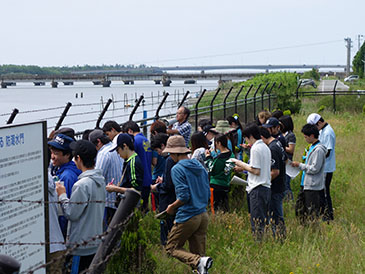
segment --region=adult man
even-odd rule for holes
[[[330,186],[333,174],[336,168],[335,152],[335,148],[336,138],[335,133],[333,129],[320,115],[316,113],[311,113],[307,119],[307,123],[316,125],[320,131],[319,140],[327,149],[326,161],[324,170],[325,174],[325,194],[323,191],[321,194],[321,203],[322,207],[321,210],[324,215],[324,219],[328,221],[334,219],[332,201],[330,194]]]
[[[302,127],[302,132],[307,143],[311,144],[311,145],[307,153],[305,163],[301,163],[293,161],[291,165],[295,167],[299,167],[303,172],[302,182],[304,194],[304,211],[305,217],[309,217],[314,218],[318,217],[320,212],[320,194],[324,188],[324,171],[327,151],[326,147],[322,145],[318,139],[319,133],[318,129],[315,125],[307,124]]]
[[[262,125],[263,127],[268,129],[270,133],[274,138],[279,140],[284,148],[286,147],[286,141],[284,136],[283,135],[280,131],[280,123],[278,119],[274,117],[270,117],[266,122],[266,123]]]
[[[170,153],[170,156],[176,164],[171,171],[172,180],[175,187],[176,196],[176,200],[166,208],[168,214],[172,215],[176,212],[175,222],[169,234],[166,249],[167,253],[185,263],[195,269],[200,273],[207,273],[208,269],[212,266],[213,260],[209,257],[203,257],[205,253],[206,235],[208,224],[208,216],[206,209],[209,200],[210,194],[208,175],[206,171],[197,159],[189,159],[187,155],[190,151],[186,146],[185,139],[181,136],[173,136],[168,139],[164,153]],[[183,247],[186,241],[189,241],[189,246],[190,252],[186,251]]]
[[[115,121],[110,120],[105,123],[102,129],[103,131],[114,144],[116,144],[116,140],[117,136],[121,133],[121,128],[119,124]]]
[[[276,232],[278,227],[278,235],[280,238],[284,238],[286,232],[284,219],[283,206],[283,199],[285,195],[285,185],[286,175],[285,162],[287,158],[285,151],[281,144],[278,140],[271,136],[269,132],[266,128],[260,127],[260,134],[263,141],[269,148],[271,152],[271,196],[269,210],[270,214],[270,218],[272,221],[272,228],[274,237],[276,236]]]
[[[250,164],[245,163],[236,159],[232,159],[240,169],[248,171],[248,184],[247,188],[251,219],[251,225],[252,231],[257,240],[261,241],[264,233],[265,227],[269,219],[268,217],[269,205],[271,194],[270,188],[271,184],[271,153],[269,148],[261,139],[259,128],[256,124],[249,124],[244,128],[242,133],[247,143],[252,146],[250,152]]]
[[[143,211],[147,211],[148,209],[149,196],[150,192],[150,187],[152,183],[152,151],[148,139],[141,133],[138,125],[133,121],[128,121],[122,126],[122,131],[131,135],[134,136],[134,150],[138,155],[140,159],[143,166],[143,170],[144,174],[143,179],[143,184],[141,192],[142,202],[143,200],[142,207]]]
[[[143,179],[144,175],[142,163],[138,155],[135,151],[133,140],[133,137],[126,133],[122,133],[118,135],[117,142],[117,147],[113,148],[110,152],[117,151],[120,157],[124,159],[122,181],[119,187],[112,184],[108,184],[105,189],[109,192],[114,192],[125,193],[127,188],[133,188],[138,191],[142,191]]]
[[[56,190],[58,194],[62,209],[66,217],[70,222],[68,233],[68,239],[67,244],[69,248],[75,247],[75,244],[83,244],[72,251],[72,273],[79,273],[88,268],[98,247],[100,240],[92,240],[92,238],[103,232],[103,219],[105,204],[105,187],[104,179],[99,169],[94,169],[97,152],[95,146],[90,142],[85,140],[81,140],[76,142],[71,143],[69,147],[73,150],[74,160],[76,165],[82,172],[78,178],[79,180],[74,184],[70,198],[67,197],[65,187],[58,183],[56,185]],[[89,201],[102,201],[98,203]]]
[[[105,186],[111,183],[115,185],[120,181],[122,177],[122,173],[123,159],[118,155],[116,151],[110,152],[113,147],[113,145],[101,129],[96,129],[90,132],[88,139],[94,144],[98,152],[97,153],[95,169],[102,169],[102,174],[105,179]],[[106,200],[104,220],[105,220],[105,224],[109,224],[116,210],[115,203],[116,197],[116,193],[106,193]]]
[[[75,164],[72,160],[72,153],[70,145],[75,140],[70,137],[63,134],[57,134],[53,140],[48,142],[49,147],[51,152],[51,160],[52,164],[51,171],[52,176],[63,182],[66,189],[66,194],[69,199],[71,195],[73,184],[78,180],[78,177],[82,172],[77,168]],[[67,221],[65,217],[59,215],[59,221],[62,233],[66,238],[67,228]]]
[[[190,110],[183,106],[178,109],[176,117],[177,122],[172,126],[169,126],[169,128],[166,132],[170,135],[178,134],[184,137],[186,147],[188,147],[190,139],[191,131],[191,125],[188,121],[188,119],[190,115]]]

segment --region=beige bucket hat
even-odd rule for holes
[[[186,147],[185,143],[185,139],[181,136],[172,136],[168,138],[166,146],[164,150],[163,149],[163,153],[178,153],[180,154],[189,153],[192,151]]]

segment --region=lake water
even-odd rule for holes
[[[188,89],[190,92],[190,97],[194,97],[198,95],[200,91],[204,89],[211,90],[216,89],[218,85],[217,81],[200,81],[196,84],[190,85],[183,84],[183,81],[174,81],[169,88],[161,85],[156,85],[151,81],[136,81],[134,85],[125,85],[120,81],[113,81],[111,87],[107,88],[93,85],[91,82],[75,82],[73,86],[65,86],[60,82],[58,88],[51,88],[50,83],[46,83],[46,86],[34,86],[33,83],[19,83],[15,86],[10,86],[5,89],[0,89],[1,100],[0,101],[0,126],[5,125],[13,109],[16,108],[20,111],[13,123],[19,123],[32,122],[42,120],[47,120],[48,133],[54,128],[67,103],[71,101],[72,105],[62,125],[71,127],[78,131],[82,131],[88,128],[94,128],[97,119],[103,107],[109,98],[113,99],[114,103],[112,103],[102,121],[101,126],[108,120],[115,120],[120,123],[127,121],[130,113],[135,105],[135,100],[144,94],[145,99],[145,103],[139,107],[133,119],[135,120],[142,119],[143,115],[143,111],[147,111],[147,117],[154,117],[157,108],[163,97],[163,92],[167,92],[170,94],[166,102],[160,112],[160,115],[170,114],[175,117],[177,105]]]

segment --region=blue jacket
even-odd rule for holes
[[[67,197],[70,198],[72,190],[72,188],[74,184],[78,179],[78,177],[81,173],[81,171],[77,168],[75,163],[72,161],[69,162],[61,166],[56,170],[55,175],[59,176],[60,181],[63,181],[66,189]]]
[[[206,211],[210,196],[210,191],[208,174],[199,161],[195,159],[189,160],[181,160],[171,169],[172,180],[175,186],[176,198],[182,201],[184,204],[178,208],[175,219],[176,223],[183,223],[193,217]]]

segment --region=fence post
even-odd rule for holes
[[[262,84],[259,84],[258,88],[257,89],[254,94],[254,112],[253,110],[254,114],[254,118],[256,115],[256,95],[260,88],[261,88]]]
[[[200,95],[200,96],[197,101],[195,105],[195,129],[197,132],[198,128],[198,106],[200,102],[207,90],[205,88]]]
[[[222,88],[218,88],[212,99],[210,103],[210,111],[211,109],[210,118],[211,122],[213,122],[213,104],[217,96],[221,89]]]
[[[336,111],[336,88],[338,81],[339,80],[336,80],[333,90],[333,110],[335,114]]]
[[[155,116],[155,120],[159,119],[159,113],[168,96],[170,95],[168,94],[170,93],[166,92],[163,98],[156,111]]]
[[[225,97],[224,98],[224,102],[223,100],[224,106],[224,119],[226,119],[226,101],[228,97],[233,89],[233,85],[227,93]]]
[[[7,124],[12,124],[15,118],[15,117],[19,112],[19,111],[16,107],[11,114],[8,121],[7,120]]]
[[[61,126],[63,121],[67,114],[67,113],[72,105],[72,103],[70,102],[68,102],[62,114],[55,127],[55,130],[58,130]]]
[[[269,84],[269,82],[268,82],[261,93],[261,105],[262,111],[264,108],[264,95],[267,88]]]
[[[110,105],[113,101],[113,100],[109,98],[107,102],[99,116],[97,121],[96,124],[95,128],[98,129],[100,128],[100,124],[102,120]]]
[[[145,96],[141,95],[133,109],[129,117],[129,120],[133,120],[133,117],[136,111],[144,98],[144,97]]]
[[[247,111],[248,113],[247,108],[247,99],[248,95],[250,92],[253,86],[253,84],[251,84],[248,90],[245,95],[245,124],[247,124],[247,118],[248,114]]]
[[[302,81],[301,79],[297,87],[296,92],[296,99],[299,99],[299,89],[301,85]]]
[[[276,83],[275,81],[270,89],[269,93],[268,91],[269,101],[269,112],[271,109],[271,94],[273,89],[276,84]]]
[[[182,99],[182,100],[179,105],[178,108],[180,108],[184,103],[186,99],[190,92],[191,91],[187,91]]]
[[[235,97],[235,113],[238,113],[238,107],[237,102],[238,98],[244,87],[244,85],[242,85]]]

